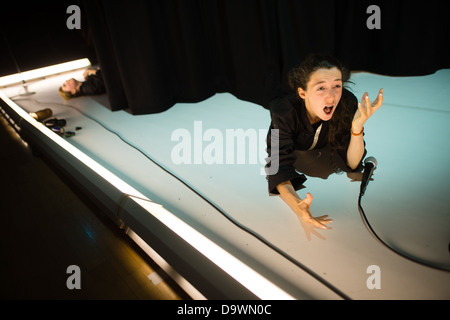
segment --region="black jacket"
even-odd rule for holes
[[[102,76],[101,70],[99,70],[94,74],[90,74],[80,87],[80,95],[95,95],[102,94],[106,93],[106,90]]]
[[[324,147],[328,144],[329,122],[324,120],[312,126],[307,116],[306,108],[303,100],[293,94],[291,95],[275,99],[270,103],[271,123],[267,138],[267,150],[269,157],[267,161],[266,171],[273,163],[275,167],[278,161],[278,171],[267,174],[269,193],[270,195],[279,194],[276,188],[278,184],[290,180],[295,190],[300,189],[306,180],[305,175],[297,172],[294,166],[296,159],[296,155],[295,150],[309,150],[313,143],[316,130],[321,126],[317,142],[313,149],[319,149]],[[342,94],[339,104],[346,100],[356,112],[358,103],[357,99],[351,92],[344,88]],[[278,136],[274,138],[275,143],[278,143],[278,152],[272,152],[272,133],[271,129],[278,129]],[[342,159],[346,162],[346,150],[339,150],[338,153]],[[273,149],[276,150],[276,144]]]

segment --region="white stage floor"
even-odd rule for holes
[[[362,205],[369,221],[380,237],[394,249],[433,267],[428,267],[404,258],[387,249],[374,239],[364,226],[357,205],[360,184],[346,174],[333,174],[325,178],[309,177],[300,193],[303,198],[308,191],[314,196],[311,211],[316,216],[327,214],[334,220],[330,230],[319,230],[300,222],[281,198],[268,196],[265,174],[261,174],[265,156],[265,138],[270,122],[270,113],[260,106],[239,100],[230,94],[222,93],[196,104],[178,104],[163,113],[135,116],[123,111],[110,112],[106,96],[82,97],[65,102],[57,93],[58,87],[71,76],[82,80],[82,71],[69,72],[29,83],[28,90],[37,92],[30,96],[16,96],[24,92],[20,85],[0,89],[28,113],[51,107],[54,116],[67,121],[66,131],[74,131],[76,135],[65,140],[86,154],[153,201],[158,203],[218,245],[296,298],[336,299],[340,296],[305,273],[294,260],[352,299],[450,299],[450,272],[437,269],[450,270],[450,194],[448,190],[450,175],[450,156],[448,139],[450,135],[450,70],[446,68],[426,77],[388,77],[361,72],[353,74],[350,88],[358,98],[367,90],[373,98],[380,88],[384,88],[384,105],[364,126],[367,155],[377,158],[378,166],[362,200]],[[239,128],[247,132],[252,143],[245,145],[243,163],[237,164],[239,146],[230,147],[232,134],[240,134]],[[367,283],[372,274],[367,268],[374,265],[379,267],[381,289],[369,289]],[[223,213],[255,233],[250,234],[229,221]],[[191,141],[191,155],[176,152]],[[276,250],[288,255],[292,260],[287,259]],[[208,164],[213,159],[222,163]]]

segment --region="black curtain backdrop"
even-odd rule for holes
[[[281,83],[286,83],[286,73],[310,52],[330,53],[338,57],[352,70],[362,70],[392,76],[407,76],[428,74],[449,66],[450,49],[446,43],[450,37],[449,21],[446,1],[412,2],[408,1],[322,1],[280,0],[209,0],[115,1],[111,0],[97,1],[87,0],[84,5],[100,64],[104,74],[112,110],[126,109],[133,114],[142,114],[163,112],[178,102],[199,102],[219,92],[228,92],[240,99],[252,102],[266,107],[275,88]],[[369,30],[365,24],[369,16],[367,9],[371,4],[379,5],[381,12],[381,29]]]
[[[178,102],[199,102],[219,92],[230,92],[240,99],[266,106],[274,88],[283,80],[286,72],[310,51],[333,52],[334,44],[335,3],[331,1],[325,11],[323,3],[314,1],[206,0],[132,1],[128,4],[121,1],[88,1],[84,3],[93,35],[99,61],[104,73],[112,110],[127,108],[133,115],[165,111]],[[312,28],[311,21],[316,25]]]
[[[69,32],[65,26],[66,10],[70,0],[29,3],[12,11],[2,9],[2,27],[20,65],[33,65],[32,60],[41,55],[40,64],[50,65],[84,55],[99,63],[105,79],[111,110],[125,109],[135,115],[162,112],[179,102],[199,102],[219,92],[229,92],[237,97],[266,107],[274,90],[281,83],[285,84],[287,72],[311,52],[329,53],[339,57],[351,70],[362,70],[392,76],[409,76],[430,74],[440,69],[450,67],[450,50],[448,44],[450,37],[448,1],[429,0],[425,2],[397,1],[335,0],[309,1],[299,0],[88,0],[73,1],[81,6],[82,30]],[[367,7],[374,4],[381,8],[381,30],[369,30],[365,24],[368,18]],[[20,20],[8,18],[12,15],[22,17],[25,11],[34,14]],[[95,49],[95,59],[88,55],[92,42]],[[15,37],[11,30],[20,30],[20,37]],[[9,59],[10,54],[6,53],[4,62]],[[45,8],[45,2],[52,5]]]

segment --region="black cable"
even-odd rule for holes
[[[146,158],[168,174],[177,180],[201,198],[220,213],[225,218],[240,229],[249,234],[267,246],[304,271],[338,295],[344,299],[348,300],[352,299],[340,290],[332,285],[309,268],[273,244],[257,233],[239,222],[230,216],[211,201],[204,196],[182,179],[174,174],[159,163],[157,162],[140,149],[127,141],[118,133],[110,129],[97,120],[73,106],[64,104],[54,103],[48,103],[40,102],[34,99],[15,99],[18,100],[31,100],[40,105],[45,105],[47,106],[52,104],[73,108],[81,114],[95,122],[109,132],[117,136],[120,140],[140,153]]]
[[[381,239],[372,227],[367,218],[361,204],[361,200],[363,195],[362,193],[359,194],[358,203],[358,207],[361,217],[366,228],[373,237],[382,245],[388,249],[392,252],[408,260],[421,265],[442,271],[450,271],[450,270],[443,267],[439,267],[434,265],[432,265],[424,261],[406,255],[396,250],[389,245]]]

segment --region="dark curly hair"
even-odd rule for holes
[[[351,83],[350,79],[351,73],[339,60],[332,56],[323,54],[311,54],[297,67],[293,68],[288,75],[289,86],[295,91],[298,98],[301,99],[298,93],[298,88],[301,88],[306,91],[307,89],[307,85],[313,72],[321,68],[329,69],[335,67],[341,71],[343,85],[344,87],[349,83]],[[347,148],[350,138],[351,123],[355,112],[354,100],[343,94],[339,103],[339,107],[335,111],[332,118],[329,121],[329,142],[331,149],[332,157],[337,150]]]

